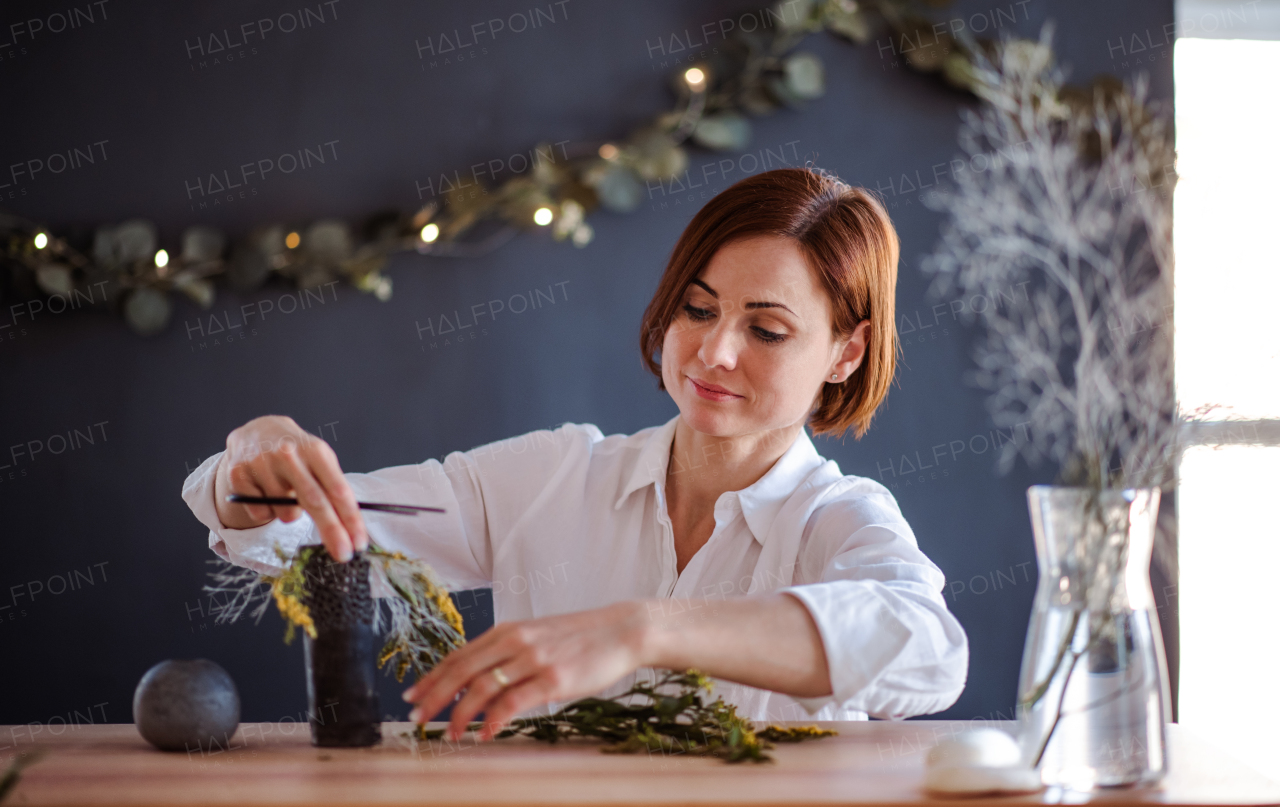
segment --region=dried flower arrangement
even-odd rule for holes
[[[656,682],[640,682],[616,698],[580,698],[551,715],[516,719],[496,737],[526,736],[552,743],[573,737],[604,739],[609,743],[602,750],[616,754],[643,750],[710,755],[730,762],[771,760],[765,752],[773,742],[796,742],[837,734],[814,726],[753,728],[752,722],[737,715],[735,706],[720,699],[705,705],[700,690],[711,691],[712,680],[693,668],[683,672],[665,671]],[[386,627],[386,641],[376,660],[380,668],[395,659],[392,669],[400,682],[411,669],[416,681],[465,641],[462,620],[447,591],[427,564],[371,544],[363,555],[379,568],[395,596],[383,598],[390,616],[378,607],[375,630]],[[277,546],[276,553],[285,568],[274,577],[216,559],[207,593],[227,598],[218,610],[218,622],[234,622],[247,612],[259,620],[272,600],[287,623],[285,642],[291,642],[298,628],[315,638],[315,626],[305,603],[307,561],[323,547],[306,545],[291,557]],[[419,727],[410,736],[420,739],[437,739],[443,732]],[[647,699],[647,703],[631,703],[636,697]],[[661,691],[678,686],[676,693]]]
[[[393,670],[399,682],[412,669],[415,679],[424,675],[450,652],[465,643],[462,619],[449,596],[448,591],[425,562],[408,558],[400,553],[387,551],[372,543],[363,554],[382,574],[395,595],[378,599],[385,607],[376,608],[374,632],[385,631],[386,641],[377,659],[379,668],[394,660]],[[204,587],[212,597],[223,596],[226,602],[218,609],[217,622],[233,622],[247,612],[260,620],[269,602],[274,601],[287,624],[285,642],[291,642],[298,627],[315,638],[315,627],[304,600],[307,582],[304,568],[311,555],[325,550],[318,546],[303,546],[291,557],[277,546],[275,551],[284,568],[278,576],[265,575],[221,560],[210,561],[217,568],[210,574],[215,584]]]
[[[959,172],[952,183],[926,198],[926,204],[947,214],[940,245],[923,265],[939,297],[986,298],[975,355],[977,386],[988,391],[987,408],[998,427],[1026,429],[1027,439],[1002,445],[1002,471],[1020,455],[1031,465],[1047,459],[1058,467],[1060,487],[1030,491],[1042,577],[1029,633],[1018,706],[1025,721],[1031,766],[1039,766],[1065,716],[1069,693],[1082,703],[1070,711],[1078,715],[1143,690],[1158,704],[1163,680],[1163,653],[1146,577],[1151,538],[1130,538],[1153,524],[1160,489],[1173,483],[1184,425],[1195,418],[1176,405],[1173,374],[1172,306],[1173,296],[1172,201],[1175,162],[1170,118],[1151,98],[1143,76],[1126,85],[1106,76],[1084,89],[1067,86],[1050,49],[1052,26],[1046,26],[1039,42],[1011,41],[972,51],[972,88],[985,104],[964,114],[959,143],[970,162],[986,169]],[[1138,670],[1130,692],[1091,699],[1081,696],[1103,672]],[[1109,772],[1103,759],[1092,773],[1111,783],[1134,783],[1126,776],[1162,776],[1163,762],[1154,769]],[[1155,558],[1167,568],[1173,560],[1168,534],[1162,531]],[[1098,729],[1089,742],[1097,744],[1108,729]]]

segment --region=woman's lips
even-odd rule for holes
[[[699,381],[691,377],[688,377],[696,392],[702,398],[715,401],[728,401],[742,398],[743,396],[735,394],[717,385]]]

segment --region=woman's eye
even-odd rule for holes
[[[783,334],[775,333],[759,327],[754,327],[752,329],[761,340],[768,343],[778,343],[783,341],[787,337]]]
[[[685,311],[692,319],[701,321],[708,319],[712,316],[712,312],[707,309],[695,307],[691,304],[686,303],[683,307]]]

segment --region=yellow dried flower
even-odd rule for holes
[[[279,611],[288,624],[285,639],[286,643],[290,643],[293,637],[295,626],[300,627],[314,640],[317,635],[313,620],[306,606],[291,589],[298,588],[290,575],[287,571],[282,577],[273,579],[271,591]]]
[[[784,727],[775,724],[771,724],[766,728],[755,733],[763,739],[780,742],[799,742],[810,739],[816,739],[827,736],[834,736],[838,734],[837,730],[819,728],[815,725]]]
[[[447,591],[433,588],[432,595],[444,619],[461,635],[465,637],[462,618]]]

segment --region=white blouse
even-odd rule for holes
[[[364,512],[369,534],[380,546],[426,560],[453,590],[492,586],[496,623],[590,609],[625,600],[667,597],[666,614],[687,610],[689,620],[699,619],[697,601],[784,590],[805,604],[821,633],[834,694],[817,698],[800,698],[718,680],[712,693],[738,705],[740,714],[757,720],[861,720],[869,716],[895,718],[938,712],[954,703],[965,685],[968,663],[967,637],[941,597],[945,576],[919,549],[889,490],[871,479],[841,474],[836,462],[820,457],[805,430],[766,474],[744,490],[723,493],[716,502],[714,533],[677,575],[673,534],[663,491],[678,414],[664,425],[606,438],[595,425],[566,423],[553,431],[540,430],[437,460],[345,475],[359,500],[442,506],[447,513],[412,517]],[[221,452],[205,460],[184,482],[183,497],[199,520],[210,528],[210,548],[230,562],[272,574],[280,569],[273,544],[291,553],[297,546],[321,542],[309,516],[240,531],[222,526],[213,504],[214,473]],[[599,694],[607,697],[624,691],[647,672],[639,671]]]

